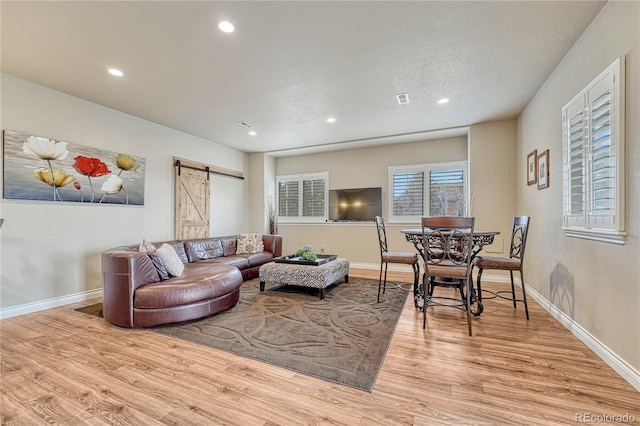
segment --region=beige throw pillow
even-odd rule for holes
[[[180,276],[184,271],[184,265],[176,252],[173,247],[166,243],[163,243],[161,247],[157,249],[155,254],[160,258],[167,271],[170,276]]]
[[[156,253],[157,248],[151,243],[145,239],[143,239],[143,240],[139,247],[139,252],[146,253],[150,255]]]
[[[264,250],[264,245],[262,239],[262,234],[252,233],[248,233],[246,234],[240,234],[237,238],[236,254],[249,254],[263,252]]]

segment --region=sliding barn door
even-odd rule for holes
[[[183,239],[206,238],[210,236],[210,189],[209,172],[202,170],[206,167],[199,163],[180,160],[181,167],[176,166],[176,159],[174,159],[175,189],[175,239]]]

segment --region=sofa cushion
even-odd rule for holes
[[[240,270],[243,270],[249,268],[249,261],[244,257],[240,255],[232,255],[230,256],[220,257],[197,262],[198,264],[205,263],[203,264],[223,265],[232,266]]]
[[[240,234],[237,238],[236,254],[247,254],[256,253],[264,251],[264,245],[262,239],[262,234],[252,233],[248,233],[246,234]]]
[[[187,264],[183,275],[179,277],[173,277],[167,280],[143,286],[136,290],[134,298],[134,307],[147,309],[162,308],[186,305],[200,301],[215,298],[231,293],[240,287],[243,281],[241,273],[236,268],[222,265],[218,265],[214,267],[206,262]]]
[[[273,254],[270,252],[259,252],[261,253],[246,254],[236,255],[247,259],[249,267],[259,266],[266,263],[273,261]]]
[[[155,254],[161,259],[163,264],[170,276],[179,276],[183,274],[184,270],[184,264],[172,246],[164,242],[161,247],[157,249]]]
[[[185,249],[189,262],[193,262],[224,256],[223,246],[221,240],[217,238],[213,238],[211,239],[206,239],[188,240],[184,242]]]
[[[182,262],[183,263],[189,263],[188,257],[185,250],[184,242],[182,241],[170,241],[166,243],[171,246],[175,251],[178,256]]]
[[[233,236],[234,237],[224,237],[220,238],[220,240],[222,244],[223,250],[223,254],[224,256],[228,256],[232,255],[236,253],[237,243],[237,237]]]

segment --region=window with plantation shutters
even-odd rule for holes
[[[279,176],[276,179],[278,191],[278,219],[283,222],[307,222],[326,221],[328,213],[327,201],[328,199],[328,173],[301,174],[299,175]]]
[[[563,226],[568,236],[624,244],[624,225],[624,57],[618,59],[563,108]]]
[[[467,162],[457,162],[453,163],[436,163],[406,166],[389,167],[389,185],[391,189],[389,196],[389,221],[402,222],[419,222],[421,217],[447,215],[464,216],[468,210],[467,171]]]

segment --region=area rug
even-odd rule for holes
[[[327,289],[325,300],[319,299],[317,290],[295,287],[268,288],[261,294],[258,279],[245,282],[241,288],[240,302],[234,307],[224,312],[204,319],[167,326],[153,327],[149,330],[265,362],[362,390],[371,391],[382,363],[408,293],[399,289],[388,290],[381,303],[377,303],[377,281],[351,277],[348,283],[337,284]],[[101,315],[101,306],[92,305],[78,310],[95,315]]]

